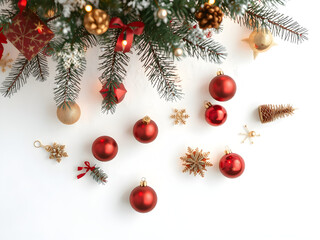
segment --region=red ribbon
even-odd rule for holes
[[[83,163],[87,166],[85,167],[78,167],[78,171],[80,171],[84,169],[85,169],[87,170],[83,173],[78,175],[77,178],[79,179],[86,175],[86,174],[89,170],[93,171],[95,168],[95,166],[93,166],[91,167],[89,162],[87,161],[86,161]]]
[[[27,4],[27,0],[19,0],[18,5],[18,6],[20,10],[21,13],[24,9],[25,9]]]
[[[3,29],[1,26],[0,31],[0,61],[3,55],[4,48],[2,44],[6,44],[7,42],[7,40],[5,36],[2,31]]]
[[[127,25],[123,24],[123,23],[120,18],[116,17],[111,19],[110,23],[109,28],[118,28],[122,29],[122,30],[118,38],[116,46],[115,51],[122,51],[125,53],[130,51],[133,42],[134,36],[135,35],[140,35],[143,33],[144,27],[145,26],[143,22],[139,21],[133,22]],[[127,45],[123,47],[122,42],[124,39],[124,34],[126,31],[126,37]]]

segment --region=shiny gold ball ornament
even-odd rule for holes
[[[174,55],[177,57],[179,57],[183,55],[183,49],[179,48],[175,48],[174,51]]]
[[[59,120],[63,123],[67,125],[71,125],[75,123],[79,120],[81,113],[80,107],[79,107],[77,103],[73,102],[67,102],[67,103],[62,105],[57,108],[57,116]]]
[[[274,43],[274,39],[271,33],[268,29],[257,29],[259,30],[254,30],[247,39],[243,39],[243,41],[247,42],[252,50],[253,50],[254,58],[255,59],[259,53],[268,51],[271,47],[277,45]]]
[[[162,9],[160,8],[157,12],[157,17],[160,19],[165,19],[167,17],[168,13],[166,9]]]
[[[104,33],[108,30],[110,21],[110,18],[108,14],[104,11],[100,9],[94,9],[91,11],[86,13],[85,17],[84,18],[84,23],[83,21],[84,26],[89,33],[96,35],[100,35]]]

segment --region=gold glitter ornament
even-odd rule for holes
[[[57,108],[57,116],[59,120],[63,123],[67,125],[71,125],[77,122],[79,119],[81,115],[81,110],[77,103],[73,102],[67,102],[66,104],[62,105]]]
[[[110,18],[108,14],[104,11],[100,9],[94,9],[91,11],[86,13],[86,14],[84,18],[83,24],[87,31],[92,34],[96,35],[100,35],[104,33],[108,30],[110,21]]]
[[[268,29],[257,29],[259,30],[254,30],[247,39],[243,39],[243,41],[247,42],[252,50],[253,50],[254,58],[255,59],[258,55],[260,53],[268,51],[271,47],[275,46],[274,39],[271,33]]]
[[[179,57],[183,55],[183,49],[179,48],[175,48],[174,51],[174,55],[177,57]]]
[[[49,145],[44,145],[38,140],[34,142],[34,146],[37,148],[43,148],[48,152],[50,153],[49,159],[56,159],[56,161],[60,163],[62,157],[68,157],[68,155],[65,151],[65,145],[62,145],[55,143],[51,146]]]

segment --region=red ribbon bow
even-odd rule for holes
[[[1,26],[0,31],[0,59],[2,58],[3,54],[4,48],[2,44],[6,44],[7,42],[7,40],[5,36],[2,31],[3,29]]]
[[[84,169],[85,169],[87,170],[83,173],[78,175],[77,178],[79,179],[86,175],[86,174],[89,170],[93,171],[95,168],[95,166],[93,166],[91,167],[89,162],[87,161],[86,161],[83,163],[87,166],[85,167],[78,167],[78,171],[80,171]]]
[[[122,51],[125,53],[130,51],[133,42],[134,36],[135,35],[140,35],[143,33],[144,27],[145,26],[143,22],[139,21],[133,22],[127,25],[123,24],[123,23],[120,18],[116,17],[111,19],[109,27],[110,29],[114,28],[118,28],[122,29],[122,30],[118,38],[116,46],[115,51]],[[124,34],[126,31],[126,38],[127,44],[123,50],[122,42],[124,39]]]

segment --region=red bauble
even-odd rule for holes
[[[147,116],[142,119],[136,122],[136,123],[133,128],[133,134],[136,139],[137,140],[142,143],[149,143],[153,141],[154,141],[158,134],[158,128],[156,123]]]
[[[212,105],[211,103],[207,103],[205,107],[207,108],[206,112],[205,113],[205,118],[208,123],[213,126],[217,126],[221,125],[226,121],[227,117],[227,113],[225,108],[219,105]]]
[[[125,85],[121,83],[118,87],[114,89],[115,99],[116,99],[116,103],[120,103],[124,98],[127,91],[124,86]],[[102,89],[100,91],[101,95],[102,93],[103,98],[106,98],[109,93],[109,91],[108,86],[107,88],[105,84]]]
[[[118,150],[118,146],[115,140],[112,138],[108,136],[101,136],[94,141],[92,145],[92,152],[95,158],[99,160],[100,161],[109,161],[113,159],[117,154]]]
[[[156,206],[157,202],[157,196],[155,191],[151,187],[147,186],[146,180],[142,180],[139,186],[133,189],[130,195],[130,203],[132,207],[132,208],[141,213],[145,213],[150,211]]]
[[[217,76],[211,80],[209,87],[209,91],[211,95],[215,100],[220,101],[227,101],[229,100],[235,95],[236,91],[236,84],[234,80],[230,77],[226,75],[225,76],[222,72],[218,72],[218,76]]]
[[[245,163],[243,159],[240,155],[233,153],[229,152],[231,151],[226,151],[226,155],[223,156],[220,160],[219,164],[219,168],[222,174],[227,177],[230,178],[235,178],[240,176],[243,172],[245,168]]]

